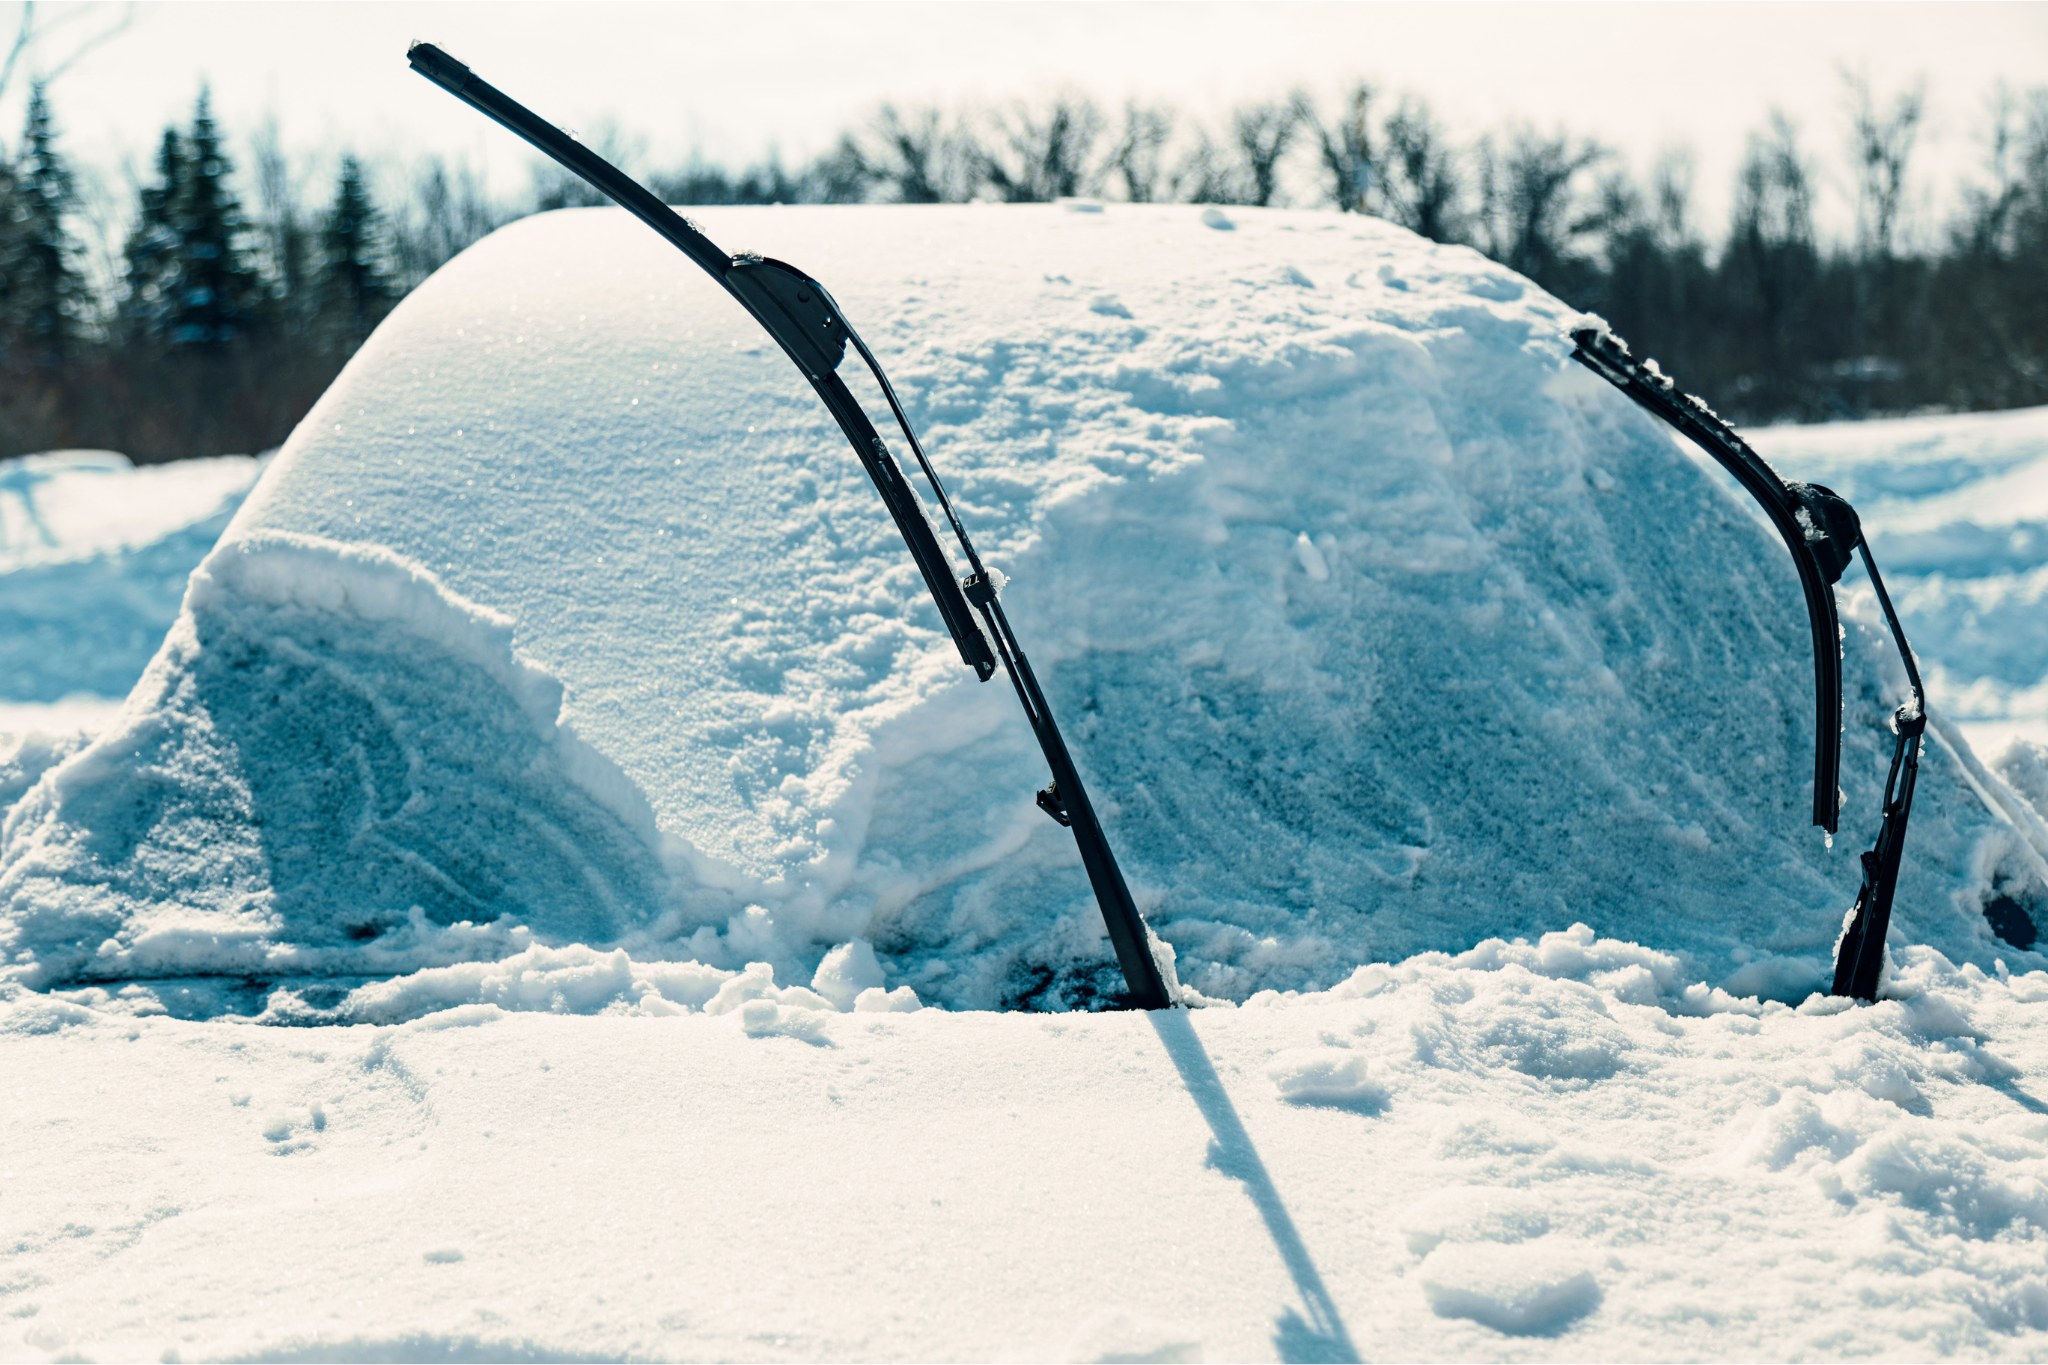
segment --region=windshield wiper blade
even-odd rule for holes
[[[406,55],[415,69],[576,174],[671,242],[730,293],[779,344],[817,392],[861,460],[901,532],[963,661],[985,682],[1000,663],[1011,681],[1051,771],[1051,784],[1038,794],[1038,805],[1073,834],[1125,980],[1127,1004],[1142,1009],[1169,1008],[1173,1003],[1140,915],[1042,691],[1000,605],[997,583],[980,559],[881,366],[823,286],[792,265],[753,254],[729,255],[639,183],[562,131],[474,74],[471,69],[431,44],[414,43]],[[871,372],[945,515],[971,572],[956,580],[953,568],[893,454],[837,371],[849,342]]]
[[[1699,398],[1682,392],[1650,359],[1638,363],[1623,340],[1591,315],[1570,330],[1574,358],[1689,438],[1732,475],[1760,505],[1787,545],[1799,574],[1809,614],[1815,670],[1816,737],[1813,823],[1834,834],[1840,807],[1841,634],[1833,587],[1858,553],[1871,580],[1908,677],[1913,698],[1894,714],[1895,747],[1876,846],[1861,856],[1865,880],[1838,947],[1833,993],[1867,1001],[1875,997],[1909,815],[1927,712],[1918,667],[1851,505],[1824,486],[1786,481]]]
[[[1884,793],[1879,837],[1873,849],[1860,855],[1864,880],[1838,951],[1833,993],[1866,1001],[1874,1000],[1884,960],[1883,948],[1899,871],[1917,773],[1920,750],[1927,717],[1920,675],[1891,601],[1865,541],[1857,546],[1910,679],[1913,699],[1894,713],[1895,745]]]
[[[1642,406],[1680,431],[1719,463],[1760,504],[1788,547],[1800,576],[1811,624],[1815,670],[1816,738],[1813,821],[1831,834],[1837,829],[1839,800],[1840,674],[1839,624],[1831,585],[1840,578],[1860,540],[1860,526],[1848,504],[1824,489],[1787,483],[1701,400],[1681,392],[1651,361],[1638,365],[1622,340],[1603,326],[1581,325],[1569,333],[1576,346],[1572,358],[1615,385]]]

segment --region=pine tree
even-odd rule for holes
[[[19,340],[17,293],[14,264],[20,253],[19,241],[22,235],[18,209],[20,192],[12,158],[0,147],[0,364],[11,361]]]
[[[189,139],[189,165],[181,202],[178,288],[169,317],[168,340],[176,347],[217,348],[248,337],[261,322],[265,300],[261,279],[246,258],[244,243],[248,225],[229,181],[232,171],[210,113],[210,94],[202,87]]]
[[[182,205],[185,200],[190,161],[183,139],[175,128],[164,129],[155,161],[156,183],[140,188],[137,223],[125,245],[125,294],[120,308],[129,341],[144,346],[162,343],[168,336],[178,285],[182,228]]]
[[[327,213],[320,236],[319,292],[322,322],[350,350],[360,343],[393,302],[394,291],[383,261],[381,215],[375,207],[362,180],[359,164],[353,155],[343,155],[333,208]]]
[[[11,241],[6,264],[10,321],[27,356],[45,369],[59,366],[74,345],[91,296],[78,264],[79,248],[66,223],[77,199],[71,172],[56,148],[55,135],[44,85],[38,81],[31,88],[22,146],[14,174]]]

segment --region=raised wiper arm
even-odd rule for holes
[[[794,267],[759,255],[728,256],[695,226],[609,162],[474,74],[471,69],[431,44],[415,43],[407,51],[413,68],[514,133],[632,213],[690,257],[732,295],[779,344],[817,392],[859,457],[902,534],[962,659],[985,682],[1001,660],[1045,756],[1052,780],[1037,798],[1041,808],[1073,833],[1123,974],[1129,1003],[1143,1009],[1167,1008],[1173,1003],[1144,925],[1045,697],[999,603],[995,587],[877,360],[821,284]],[[836,370],[850,341],[872,374],[945,515],[971,571],[957,580],[922,506],[888,447]]]
[[[1909,816],[1926,713],[1924,693],[1917,665],[1852,507],[1827,487],[1785,481],[1699,398],[1684,393],[1650,360],[1637,362],[1624,341],[1595,318],[1572,327],[1573,357],[1692,440],[1726,470],[1759,502],[1787,545],[1799,573],[1810,620],[1815,668],[1816,726],[1813,822],[1832,834],[1838,826],[1841,719],[1840,630],[1833,586],[1859,552],[1906,670],[1913,699],[1894,713],[1895,745],[1876,846],[1861,856],[1864,880],[1838,950],[1833,993],[1868,1001],[1875,997]]]
[[[412,68],[531,144],[619,204],[676,245],[704,269],[718,277],[730,263],[730,258],[652,193],[563,131],[476,76],[468,66],[430,43],[413,43],[406,53]]]

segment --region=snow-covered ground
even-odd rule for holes
[[[1774,463],[1838,490],[1856,505],[1896,603],[1928,668],[1928,683],[1935,703],[1962,728],[1980,754],[1995,759],[2016,736],[2048,747],[2048,407],[2011,412],[1763,429],[1752,434],[1755,447]]]
[[[192,567],[211,549],[258,474],[258,461],[236,455],[135,469],[123,455],[94,451],[65,451],[0,461],[0,732],[99,726],[125,697],[174,620]]]
[[[2041,1358],[2048,1327],[2048,976],[2005,983],[1907,949],[1889,1001],[1856,1010],[1687,1012],[1668,958],[1563,934],[1536,946],[1371,968],[1329,995],[1260,1007],[1145,1014],[806,1014],[818,1027],[792,1037],[747,1015],[583,1018],[470,1004],[395,1027],[271,1029],[119,1017],[35,995],[5,1006],[0,1351],[12,1359],[521,1360],[600,1359],[1472,1359]]]
[[[1874,820],[1900,678],[1854,570],[1846,584],[1845,817],[1832,849],[1807,825],[1812,721],[1804,612],[1782,546],[1646,417],[1564,359],[1566,309],[1472,253],[1324,213],[1062,207],[704,211],[715,239],[799,262],[826,280],[888,364],[1004,590],[1151,921],[1208,1007],[1153,1016],[1077,1011],[1116,979],[1071,843],[1031,805],[1043,775],[1008,690],[963,673],[873,492],[792,368],[709,283],[622,213],[583,210],[523,221],[469,251],[400,307],[274,461],[176,607],[159,586],[195,564],[255,472],[246,460],[158,473],[77,454],[2,465],[0,607],[47,631],[0,684],[0,845],[0,1357],[188,1359],[2040,1357],[2048,1335],[2048,958],[1994,936],[1984,914],[2048,916],[2048,749],[2004,742],[2048,711],[2048,634],[2024,606],[2048,560],[2048,416],[2036,413],[1754,433],[1769,459],[1856,500],[1934,682],[1934,721],[1880,1004],[1816,997]],[[169,631],[117,716],[117,641]],[[97,737],[59,733],[63,698]]]

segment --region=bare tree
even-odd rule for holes
[[[46,89],[92,51],[125,31],[133,21],[134,3],[125,4],[113,18],[106,19],[93,4],[69,8],[47,23],[39,21],[34,0],[24,0],[15,35],[7,44],[6,55],[0,59],[0,97],[5,94],[12,76],[25,58],[29,59],[33,73]],[[34,56],[41,43],[65,33],[77,34],[83,24],[83,34],[71,41],[60,57],[46,63],[35,63]]]
[[[1962,212],[1952,232],[1958,246],[1972,255],[1983,257],[2001,255],[2008,245],[2010,224],[2022,190],[2016,164],[2021,132],[2020,103],[2007,83],[1999,80],[1986,95],[1984,107],[1989,128],[1983,137],[1985,170],[1989,172],[1990,185],[1966,184],[1962,191]]]
[[[1652,219],[1663,246],[1668,250],[1682,249],[1698,243],[1697,230],[1692,218],[1692,205],[1696,176],[1696,159],[1690,147],[1667,147],[1660,153],[1651,170]]]
[[[1328,176],[1332,201],[1340,211],[1364,214],[1370,211],[1369,200],[1377,193],[1375,151],[1367,117],[1374,92],[1369,85],[1358,81],[1340,101],[1338,115],[1329,123],[1324,123],[1307,93],[1297,93],[1292,103],[1297,118],[1315,140],[1322,167]]]
[[[956,203],[970,201],[979,185],[986,159],[972,136],[955,120],[947,120],[936,107],[928,107],[905,113],[892,104],[883,104],[869,131],[873,150],[862,154],[875,182],[887,187],[896,203]]]
[[[1738,172],[1735,230],[1768,244],[1813,250],[1812,201],[1812,174],[1798,139],[1798,127],[1782,110],[1772,110],[1766,131],[1751,135],[1744,160]]]
[[[1249,181],[1250,195],[1242,202],[1261,207],[1271,205],[1276,194],[1278,167],[1297,130],[1299,113],[1290,101],[1249,106],[1236,112],[1232,120],[1233,135]]]
[[[1178,201],[1201,204],[1233,204],[1246,202],[1242,195],[1240,178],[1230,152],[1216,144],[1207,130],[1197,130],[1195,143],[1187,152],[1171,178],[1171,196]]]
[[[1626,170],[1617,168],[1602,177],[1595,192],[1592,208],[1581,216],[1577,224],[1589,232],[1598,232],[1604,239],[1610,271],[1617,251],[1627,241],[1666,256],[1700,251],[1701,244],[1692,220],[1692,199],[1696,160],[1688,147],[1670,147],[1661,152],[1651,168],[1646,192]]]
[[[864,201],[872,184],[880,177],[880,173],[869,164],[858,139],[849,133],[843,133],[831,151],[818,158],[802,175],[804,197],[813,202],[836,203],[858,203]]]
[[[1739,338],[1740,369],[1734,379],[1734,391],[1760,409],[1774,414],[1800,411],[1802,373],[1809,363],[1822,264],[1812,226],[1812,173],[1799,143],[1797,126],[1781,111],[1773,110],[1766,130],[1752,134],[1738,174],[1734,213],[1717,280],[1729,339]]]
[[[0,59],[0,97],[4,95],[14,70],[23,54],[27,51],[34,37],[34,9],[33,0],[25,0],[16,34],[10,42],[4,59]]]
[[[1006,202],[1044,202],[1083,194],[1098,178],[1090,163],[1091,153],[1106,124],[1097,106],[1083,94],[1060,94],[1040,113],[1021,103],[996,119],[994,131],[1002,146],[982,149],[981,177]]]
[[[1126,103],[1122,130],[1107,164],[1123,181],[1127,199],[1133,203],[1152,202],[1163,189],[1164,152],[1173,132],[1173,115],[1164,108],[1142,106],[1133,101]]]
[[[1845,69],[1840,74],[1845,86],[1852,127],[1851,145],[1857,174],[1859,247],[1866,260],[1889,261],[1894,253],[1908,165],[1926,104],[1924,80],[1895,96],[1888,109],[1879,110],[1866,75]]]
[[[1271,206],[1277,192],[1279,165],[1298,128],[1298,112],[1290,100],[1241,107],[1231,116],[1229,141],[1220,143],[1202,130],[1173,178],[1175,197],[1184,202],[1260,206]]]
[[[399,193],[386,195],[386,201],[397,206],[387,218],[399,290],[409,290],[462,250],[516,216],[491,200],[479,175],[463,160],[451,168],[438,154],[421,161]]]
[[[580,177],[551,160],[535,159],[530,168],[536,212],[545,212],[563,208],[600,207],[611,204],[612,200]],[[586,137],[572,130],[570,136],[588,144],[593,151],[628,174],[636,176],[647,151],[644,135],[624,131],[614,118],[607,117],[599,123],[592,136]]]
[[[1385,217],[1431,240],[1445,242],[1463,239],[1465,185],[1456,156],[1424,101],[1405,95],[1382,129],[1386,150],[1382,159],[1381,204]]]
[[[280,315],[289,327],[309,323],[313,303],[310,272],[312,231],[283,147],[277,117],[273,112],[265,119],[251,139],[253,169],[257,185],[259,253],[262,267],[275,289]]]
[[[1503,145],[1488,137],[1481,142],[1481,214],[1487,253],[1561,297],[1579,297],[1588,263],[1577,247],[1580,239],[1602,225],[1599,205],[1590,211],[1582,204],[1577,182],[1609,154],[1591,140],[1576,140],[1562,131],[1546,137],[1525,126],[1510,130]]]

